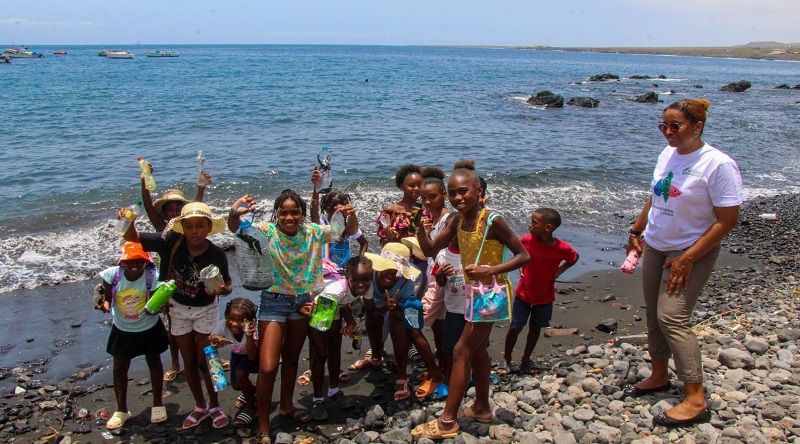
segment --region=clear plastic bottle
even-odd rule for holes
[[[330,329],[337,311],[338,305],[338,301],[331,297],[321,294],[316,299],[316,303],[310,318],[309,325],[319,331],[326,331]]]
[[[216,348],[212,345],[207,345],[204,349],[204,353],[208,363],[208,367],[212,382],[215,392],[219,392],[227,388],[228,384],[227,378]]]
[[[143,157],[139,156],[137,159],[137,162],[141,170],[141,178],[144,179],[145,187],[148,191],[153,192],[156,190],[156,183],[151,173],[150,169],[150,165]]]
[[[202,150],[198,150],[196,160],[196,167],[198,175],[200,175],[203,171],[204,170],[205,158]]]
[[[332,176],[332,155],[328,146],[323,146],[317,157],[318,166],[317,167],[320,172],[322,178],[319,187],[316,191],[321,194],[325,194],[331,191],[333,179]]]
[[[136,203],[131,205],[123,210],[123,217],[118,220],[115,227],[115,232],[118,236],[123,237],[127,231],[131,224],[138,216],[141,212],[141,208],[142,202],[138,200]]]

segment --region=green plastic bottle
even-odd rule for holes
[[[149,315],[154,315],[159,313],[164,305],[168,302],[178,286],[176,284],[173,280],[169,280],[162,285],[155,291],[147,302],[143,310],[143,312]]]
[[[338,308],[338,301],[332,297],[322,294],[320,294],[316,299],[316,304],[310,318],[310,326],[320,331],[325,331],[330,330]]]

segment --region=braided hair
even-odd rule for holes
[[[294,201],[300,208],[303,217],[305,218],[307,214],[307,204],[297,192],[291,189],[287,189],[282,191],[276,199],[274,203],[272,218],[272,222],[277,222],[277,215],[280,208],[284,201],[290,199]]]
[[[238,297],[229,301],[226,305],[224,313],[226,320],[232,310],[235,309],[242,311],[244,314],[244,318],[248,320],[255,320],[256,314],[257,309],[255,304],[251,300],[244,298]]]

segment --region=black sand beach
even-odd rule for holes
[[[91,282],[80,282],[5,294],[7,306],[0,335],[0,390],[0,441],[19,442],[242,442],[253,430],[213,430],[208,421],[190,432],[180,432],[180,424],[194,403],[182,377],[165,385],[165,400],[170,420],[159,426],[149,425],[149,383],[142,359],[133,366],[129,388],[129,407],[134,415],[118,436],[104,437],[105,421],[95,416],[115,411],[109,357],[105,352],[110,316],[91,310]],[[796,243],[799,195],[789,195],[755,199],[747,203],[739,226],[726,242],[703,300],[695,311],[697,321],[705,325],[726,317],[725,313],[738,308],[738,314],[769,315],[771,295],[764,291],[777,285],[783,285],[797,273],[798,247]],[[628,276],[615,271],[592,271],[559,285],[553,327],[577,328],[579,334],[542,338],[533,354],[543,371],[533,376],[508,376],[492,387],[498,404],[497,392],[515,393],[522,385],[543,387],[554,375],[563,378],[570,372],[592,370],[579,346],[602,344],[607,354],[614,352],[608,342],[613,337],[644,334],[645,325],[640,275]],[[433,416],[442,404],[393,403],[393,375],[386,370],[356,374],[342,389],[359,401],[351,412],[331,411],[331,419],[323,424],[300,424],[284,418],[273,419],[273,433],[292,433],[295,440],[303,436],[316,437],[316,442],[368,442],[377,440],[363,430],[395,432],[398,427],[407,433],[408,420],[413,427],[416,416]],[[520,418],[526,418],[521,409],[514,417],[499,415],[494,430],[461,427],[476,436],[489,436],[492,441],[506,441],[499,428],[511,426],[515,438],[527,433],[531,440],[560,434],[544,420],[539,431],[523,427]],[[496,361],[501,355],[507,324],[495,327],[489,352]],[[799,436],[798,409],[794,410],[793,422],[781,428],[783,439]],[[370,425],[370,409],[379,404],[387,416],[384,427]],[[228,415],[234,415],[233,400],[238,393],[228,389],[219,397]],[[612,334],[593,329],[604,318],[617,319],[619,328]],[[296,387],[296,401],[306,406],[310,405],[310,387]],[[345,339],[343,364],[344,368],[358,357]],[[797,367],[786,383],[787,396],[798,391]],[[569,405],[559,395],[558,402],[544,403],[528,416],[541,414],[547,406]],[[781,314],[788,317],[790,330],[799,328],[796,312]],[[608,261],[620,261],[621,244],[608,253]],[[667,431],[640,431],[633,432],[668,439]],[[760,213],[777,213],[777,221],[759,218]],[[579,430],[561,425],[561,431],[577,435]],[[517,361],[525,340],[521,337],[515,355]],[[600,436],[591,428],[580,437]],[[167,367],[169,355],[165,353],[161,359]],[[302,361],[299,370],[307,369],[309,363]],[[15,396],[15,388],[27,390]],[[749,412],[733,410],[740,416]],[[725,425],[713,425],[722,431]],[[723,375],[724,366],[717,369]],[[277,400],[277,388],[272,399]]]

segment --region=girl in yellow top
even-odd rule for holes
[[[481,187],[479,177],[475,171],[473,161],[464,160],[457,162],[448,182],[448,197],[450,204],[459,212],[453,217],[449,217],[445,226],[434,239],[430,239],[426,230],[419,230],[417,235],[421,248],[426,255],[431,256],[449,244],[452,238],[457,236],[466,282],[476,281],[491,283],[493,276],[498,275],[502,280],[506,279],[505,274],[526,264],[530,258],[517,237],[502,218],[496,218],[490,226],[484,247],[476,266],[475,261],[490,211],[481,205]],[[489,403],[489,381],[491,362],[487,348],[493,323],[468,323],[454,349],[453,356],[453,366],[449,382],[449,391],[444,410],[439,418],[418,426],[411,432],[414,437],[426,437],[434,439],[451,438],[458,434],[459,426],[456,420],[461,402],[466,391],[471,368],[476,391],[476,402],[464,409],[464,414],[480,422],[489,422],[493,419]],[[503,246],[507,247],[514,254],[509,261],[503,262]]]

